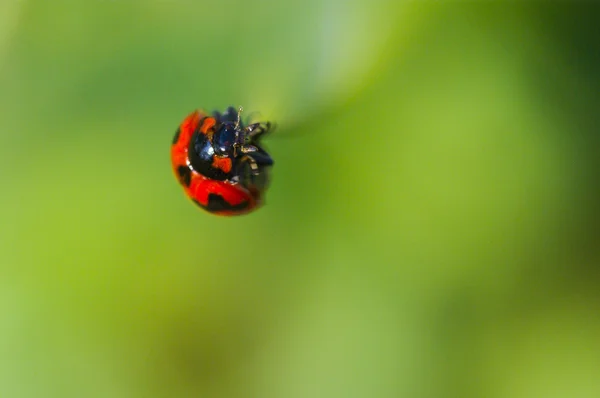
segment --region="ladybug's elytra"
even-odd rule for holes
[[[223,114],[216,111],[210,116],[202,111],[196,111],[188,115],[177,130],[171,146],[171,160],[174,173],[188,196],[199,206],[209,212],[217,215],[228,216],[246,214],[260,207],[269,182],[269,172],[274,163],[270,156],[260,145],[260,138],[272,128],[270,122],[244,125],[240,119],[241,107],[239,111],[230,106]]]

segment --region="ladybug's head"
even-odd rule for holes
[[[213,116],[214,120],[209,123],[200,124],[191,138],[187,153],[191,168],[205,177],[214,180],[229,180],[240,183],[248,187],[253,186],[261,187],[266,185],[257,177],[263,178],[267,176],[268,170],[273,164],[272,159],[260,144],[260,138],[269,131],[270,123],[257,123],[245,125],[241,122],[240,115],[241,109],[237,112],[231,107],[223,114],[215,112]]]
[[[216,154],[221,156],[232,155],[235,147],[241,145],[240,140],[244,135],[244,131],[238,127],[235,123],[229,122],[221,122],[217,127],[213,135],[213,146]]]
[[[231,156],[235,165],[232,179],[239,182],[247,187],[253,187],[260,191],[264,190],[268,183],[270,169],[274,162],[270,156],[260,144],[260,139],[271,130],[271,122],[245,124],[241,119],[242,107],[237,110],[230,106],[223,114],[215,113],[217,124],[213,138],[213,144],[216,154]]]
[[[262,136],[271,130],[271,126],[270,122],[245,125],[241,119],[242,107],[237,110],[230,106],[226,110],[223,114],[215,112],[214,116],[217,122],[213,138],[213,145],[216,154],[222,156],[229,155],[234,157],[241,153],[246,153],[253,152],[255,148],[259,146],[259,141]]]

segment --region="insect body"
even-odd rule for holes
[[[241,107],[239,112],[230,106],[224,113],[214,112],[211,117],[202,111],[196,111],[187,116],[177,130],[172,142],[171,151],[172,168],[186,194],[200,207],[213,214],[226,216],[246,214],[260,207],[264,199],[264,195],[269,183],[269,174],[273,161],[270,156],[261,146],[260,138],[272,128],[270,123],[254,123],[245,126],[240,119]]]

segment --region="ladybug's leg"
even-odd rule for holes
[[[241,183],[247,185],[251,180],[253,175],[258,175],[259,171],[258,165],[254,159],[250,156],[244,155],[240,160],[236,161],[234,166],[233,173],[232,181]]]
[[[269,181],[269,170],[273,164],[273,161],[267,153],[255,147],[256,151],[244,154],[236,163],[235,170],[234,181],[240,183],[253,192],[259,192],[265,189]]]
[[[240,161],[237,162],[237,168],[245,163],[249,165],[251,170],[254,175],[258,174],[259,167],[268,166],[272,166],[274,163],[273,159],[263,150],[255,146],[251,145],[246,146],[242,147],[242,151],[243,155]],[[234,172],[235,175],[240,173]]]
[[[257,139],[257,138],[270,132],[272,128],[272,126],[270,122],[265,122],[267,123],[258,123],[250,124],[247,128],[246,126],[246,131],[250,139]]]
[[[261,166],[271,166],[275,163],[268,153],[262,149],[256,146],[252,145],[246,145],[241,148],[241,152],[246,155],[243,157],[248,161],[253,162]]]

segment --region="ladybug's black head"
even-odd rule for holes
[[[240,119],[240,111],[236,112],[234,108],[230,107],[222,114],[214,112],[215,125],[207,132],[200,131],[201,124],[191,138],[188,153],[191,168],[209,179],[218,180],[229,180],[261,186],[265,184],[260,184],[255,181],[260,174],[266,177],[267,169],[273,165],[273,161],[259,143],[261,136],[269,131],[270,123],[256,123],[245,126]],[[249,172],[251,170],[252,178],[243,177]]]
[[[241,144],[240,139],[244,137],[244,132],[237,127],[235,123],[229,122],[224,122],[219,125],[213,135],[213,146],[216,154],[223,156],[232,154],[236,144]]]
[[[247,134],[244,126],[241,120],[242,107],[237,110],[231,106],[226,109],[224,113],[214,112],[214,116],[217,123],[215,127],[215,131],[213,137],[213,145],[216,154],[222,156],[228,155],[230,156],[234,154],[235,147],[240,147],[246,143]]]
[[[272,128],[270,122],[262,123],[255,123],[247,125],[242,121],[241,116],[242,108],[236,109],[230,106],[224,113],[214,112],[214,116],[217,123],[213,137],[213,143],[215,151],[218,155],[231,155],[237,152],[246,152],[244,146],[258,146],[260,138]],[[234,152],[234,148],[239,150]]]

